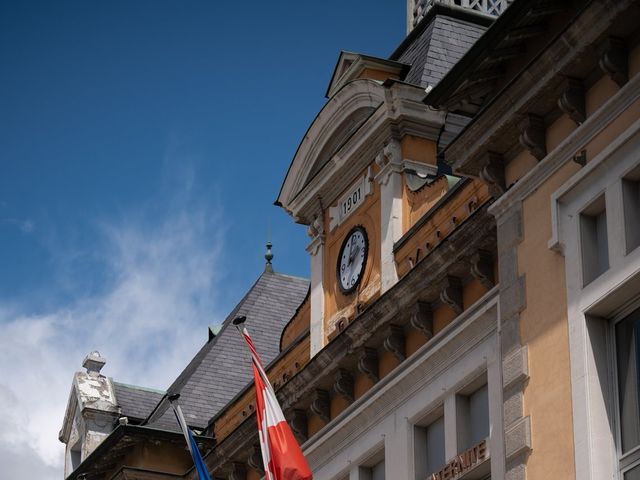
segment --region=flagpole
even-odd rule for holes
[[[266,480],[312,480],[312,473],[304,456],[288,424],[285,419],[273,388],[269,380],[254,344],[246,328],[242,326],[246,320],[246,316],[238,316],[232,322],[236,327],[250,350],[254,376],[256,400],[256,415],[258,426],[258,434],[261,448]]]
[[[188,448],[194,462],[194,466],[198,474],[199,480],[211,480],[207,469],[196,442],[187,424],[178,401],[180,397],[179,393],[167,395],[167,397],[174,411],[177,420],[185,438]]]

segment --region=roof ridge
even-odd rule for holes
[[[111,378],[112,381],[114,385],[117,385],[133,389],[138,390],[154,393],[156,393],[164,395],[166,391],[159,389],[148,387],[138,386],[140,385],[129,384],[122,382],[116,381]]]

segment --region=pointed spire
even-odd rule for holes
[[[271,249],[272,249],[272,244],[269,240],[266,244],[266,246],[267,250],[264,257],[265,257],[266,262],[265,267],[265,271],[272,272],[273,272],[272,260],[274,256]]]

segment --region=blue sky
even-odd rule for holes
[[[308,276],[305,229],[272,205],[299,141],[325,100],[324,93],[341,49],[386,57],[404,37],[405,5],[402,1],[241,2],[137,0],[94,2],[0,1],[0,374],[0,421],[10,427],[0,437],[0,458],[10,472],[30,462],[40,479],[61,478],[61,445],[56,441],[73,373],[89,351],[97,347],[108,360],[105,373],[123,381],[165,388],[206,338],[206,325],[221,321],[264,269],[264,244],[270,229],[277,272]]]

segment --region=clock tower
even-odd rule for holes
[[[398,275],[393,248],[408,226],[409,202],[406,175],[425,178],[436,174],[436,145],[444,120],[444,114],[430,109],[422,103],[424,89],[400,81],[410,67],[400,62],[343,52],[340,56],[328,90],[329,100],[310,127],[300,145],[284,182],[277,202],[299,223],[307,225],[310,242],[307,248],[311,258],[311,355],[316,353],[384,292],[397,283]]]

